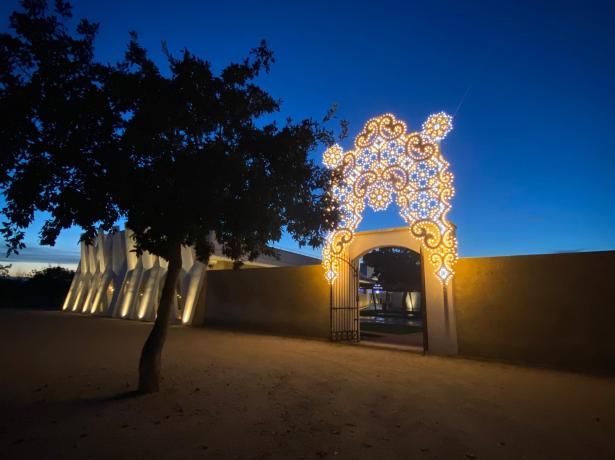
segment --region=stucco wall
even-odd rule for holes
[[[328,338],[330,334],[329,313],[329,289],[320,265],[242,270],[208,271],[206,283],[198,303],[194,325],[208,325],[257,330],[271,333]]]
[[[454,289],[459,351],[461,355],[485,357],[562,368],[615,372],[615,251],[605,252],[461,259],[457,264]]]

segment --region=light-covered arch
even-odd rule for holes
[[[344,151],[340,146],[334,145],[325,151],[323,161],[326,166],[339,172],[339,179],[331,186],[331,192],[340,209],[341,218],[338,227],[328,235],[323,251],[323,263],[326,278],[331,283],[337,278],[346,246],[351,243],[366,206],[370,206],[375,211],[386,210],[394,198],[398,206],[400,215],[409,227],[410,234],[420,242],[434,268],[434,273],[445,286],[452,279],[454,265],[457,258],[457,245],[454,226],[446,218],[451,207],[450,200],[454,194],[453,175],[448,169],[449,164],[442,156],[439,143],[452,128],[452,117],[442,112],[431,116],[423,123],[421,131],[407,133],[407,125],[389,113],[369,120],[355,141],[353,150]]]
[[[328,235],[323,251],[323,267],[331,288],[331,336],[333,340],[360,340],[360,321],[355,292],[358,286],[356,259],[370,249],[389,246],[405,247],[420,253],[423,261],[429,261],[430,269],[422,262],[429,352],[449,355],[457,353],[457,345],[451,282],[457,257],[457,244],[454,225],[448,221],[447,215],[451,207],[450,201],[454,194],[453,177],[447,161],[443,158],[439,144],[452,129],[452,117],[442,112],[430,116],[423,124],[420,131],[408,132],[406,124],[389,113],[369,120],[354,141],[354,149],[346,151],[336,144],[325,151],[323,161],[328,168],[337,170],[336,179],[331,188],[334,200],[338,203],[341,217],[338,227]],[[400,215],[409,227],[355,233],[367,205],[375,211],[386,210],[393,200],[398,206]]]

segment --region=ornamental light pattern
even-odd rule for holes
[[[457,257],[457,244],[454,227],[446,218],[451,207],[450,201],[454,194],[453,175],[449,170],[449,164],[442,156],[439,142],[445,138],[452,128],[452,117],[443,112],[431,115],[423,124],[421,132],[407,132],[407,125],[389,113],[370,119],[356,138],[353,150],[344,151],[339,145],[333,145],[324,152],[323,163],[328,169],[338,169],[341,174],[331,187],[334,200],[338,203],[341,217],[337,228],[328,234],[323,251],[323,265],[327,280],[332,284],[340,270],[340,263],[344,250],[350,243],[361,220],[366,204],[376,211],[386,210],[393,200],[397,203],[400,215],[407,224],[412,235],[421,241],[434,268],[434,272],[445,286],[451,278]]]

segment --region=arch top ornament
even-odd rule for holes
[[[377,211],[386,210],[393,200],[397,203],[401,217],[408,224],[410,233],[421,242],[434,269],[434,273],[445,286],[452,277],[457,257],[457,244],[454,225],[446,219],[451,206],[450,201],[454,194],[453,175],[449,170],[449,164],[441,155],[440,143],[452,129],[452,117],[443,112],[429,116],[422,126],[421,131],[407,132],[406,124],[389,113],[370,119],[355,139],[354,149],[345,151],[337,144],[330,147],[323,153],[323,163],[327,168],[339,170],[338,178],[331,186],[331,192],[340,209],[340,220],[337,228],[328,234],[323,250],[323,265],[327,280],[332,284],[339,273],[344,250],[352,241],[366,205]]]

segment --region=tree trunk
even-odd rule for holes
[[[143,347],[139,364],[139,392],[144,393],[152,393],[159,391],[161,363],[161,353],[167,334],[169,321],[173,303],[176,292],[176,284],[182,266],[181,259],[181,245],[178,243],[171,246],[168,261],[168,269],[161,296],[154,325]]]

